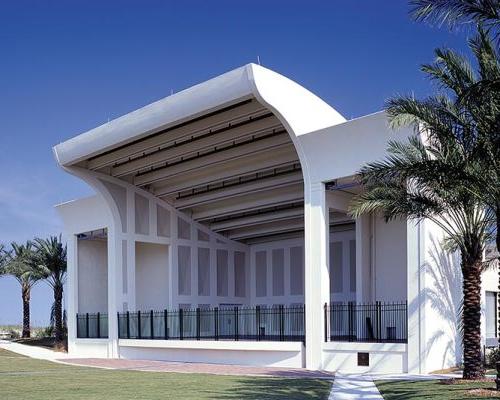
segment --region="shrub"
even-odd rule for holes
[[[496,363],[500,360],[500,349],[499,347],[495,347],[486,353],[486,363],[487,367],[494,368],[496,367]]]

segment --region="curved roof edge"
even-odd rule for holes
[[[159,130],[170,127],[247,98],[254,97],[280,115],[291,135],[298,136],[347,121],[336,110],[311,92],[289,79],[275,72],[255,64],[248,64],[179,92],[136,110],[54,146],[53,150],[57,162],[62,166],[68,166],[103,152],[148,135]]]

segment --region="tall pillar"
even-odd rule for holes
[[[373,278],[371,275],[371,264],[370,249],[371,245],[370,222],[370,215],[363,215],[355,220],[356,257],[356,302],[359,303],[368,302],[372,301],[371,288],[371,282]]]
[[[306,346],[306,368],[313,370],[322,369],[322,349],[324,341],[325,323],[323,309],[324,304],[329,302],[329,279],[328,256],[328,228],[329,218],[324,184],[320,182],[312,184],[306,182],[304,191],[305,199],[304,203],[305,221],[304,237],[305,241],[305,286]]]
[[[120,303],[122,299],[122,289],[121,281],[122,273],[121,269],[122,265],[122,240],[121,235],[116,233],[115,229],[109,229],[108,232],[108,326],[109,344],[108,353],[111,358],[119,358],[118,345],[118,321],[117,314],[120,309]]]
[[[424,320],[425,302],[423,289],[424,287],[424,274],[422,270],[423,252],[422,222],[408,221],[407,224],[407,291],[408,313],[408,373],[426,373],[425,361],[426,357]]]
[[[67,279],[66,296],[67,308],[68,346],[71,350],[72,345],[76,339],[77,334],[76,315],[78,311],[78,255],[77,239],[76,235],[66,235],[67,249]]]

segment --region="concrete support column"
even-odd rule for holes
[[[68,345],[70,348],[76,339],[77,333],[76,318],[76,314],[78,313],[78,241],[76,235],[65,235],[65,239],[67,243],[67,269],[66,304],[68,315],[67,319],[68,335]]]
[[[370,219],[370,215],[363,215],[355,220],[356,257],[356,302],[360,303],[372,301],[371,284],[372,279],[371,272],[371,258],[370,254],[371,242],[370,238],[371,234]]]
[[[422,222],[407,221],[407,290],[408,312],[408,373],[420,374],[426,372],[425,365],[426,354],[425,353],[425,330],[424,323],[425,301],[423,289],[424,287],[424,274],[422,270],[423,254],[424,245],[422,236]]]
[[[118,320],[117,315],[118,311],[121,311],[122,289],[121,279],[122,275],[122,240],[121,235],[116,233],[115,229],[109,229],[108,232],[108,324],[109,344],[108,353],[111,358],[119,358],[118,345]]]
[[[324,304],[329,302],[328,232],[329,215],[326,203],[325,186],[320,182],[309,185],[306,181],[304,190],[305,198],[304,204],[305,220],[305,270],[305,304],[306,326],[306,368],[311,370],[322,369],[322,349],[324,342],[325,323],[323,309]]]

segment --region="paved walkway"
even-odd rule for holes
[[[54,361],[59,359],[63,359],[68,357],[67,353],[62,352],[58,352],[45,348],[34,346],[26,345],[5,340],[0,340],[0,348],[20,354],[33,358]]]
[[[334,375],[332,373],[319,371],[311,371],[300,369],[244,366],[216,364],[157,361],[145,360],[108,359],[87,358],[66,358],[58,361],[66,364],[93,367],[122,370],[132,370],[156,372],[197,373],[223,375],[258,376],[274,377],[297,378],[310,378],[333,379]]]
[[[383,399],[371,377],[363,375],[346,375],[337,373],[330,393],[329,400],[354,400],[358,399],[375,400],[383,400]]]

